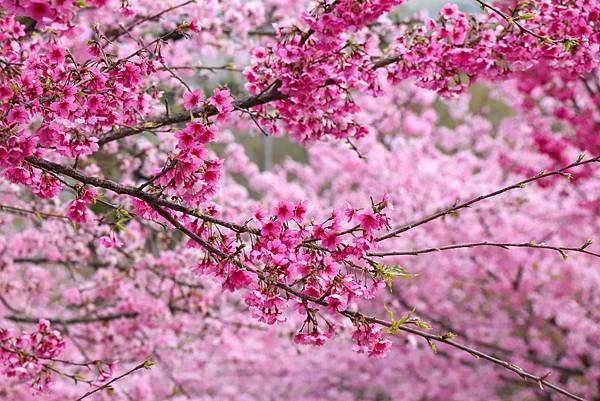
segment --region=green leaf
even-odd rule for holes
[[[389,309],[387,305],[384,305],[384,308],[388,314],[388,316],[391,322],[394,322],[394,317],[393,312]]]
[[[563,45],[564,49],[566,52],[570,52],[574,50],[577,46],[579,44],[578,40],[574,39],[564,39],[563,41]]]
[[[76,385],[79,381],[85,381],[86,378],[85,377],[81,372],[77,372],[75,373],[74,373],[73,377],[72,377]]]
[[[431,350],[435,353],[437,353],[437,349],[436,345],[431,339],[427,339],[428,344]]]
[[[115,222],[115,227],[120,231],[124,229],[125,228],[124,224],[128,222],[131,219],[127,218],[122,218]]]
[[[450,331],[443,335],[444,340],[445,339],[451,340],[457,337],[457,334],[454,333]]]
[[[535,18],[535,14],[531,13],[526,13],[519,15],[517,19],[522,20],[529,20]]]
[[[395,321],[393,313],[387,306],[388,305],[384,305],[384,307],[388,314],[388,316],[390,320],[390,327],[385,330],[390,334],[397,334],[400,330],[400,325],[401,325],[400,321]]]
[[[427,322],[419,319],[420,318],[415,318],[418,319],[415,323],[419,328],[426,330],[430,330],[432,329],[431,325]]]
[[[174,397],[178,396],[183,394],[183,393],[179,385],[175,385],[172,390],[171,396],[172,395]]]
[[[559,250],[560,253],[562,257],[565,262],[568,260],[568,254],[562,250]]]
[[[431,330],[432,328],[429,323],[414,315],[416,309],[414,308],[409,311],[399,319],[395,320],[393,312],[389,309],[387,305],[384,305],[385,310],[387,311],[390,322],[390,326],[385,330],[391,335],[398,334],[401,330],[401,326],[408,324],[413,324],[420,328],[424,330]],[[450,333],[449,335],[454,333]]]
[[[393,278],[399,277],[409,279],[418,276],[418,274],[409,273],[404,267],[397,265],[386,265],[382,263],[378,263],[375,267],[375,275],[378,276],[391,288],[393,283]]]

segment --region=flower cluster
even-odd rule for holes
[[[39,391],[46,390],[52,383],[51,377],[45,370],[45,365],[49,359],[55,358],[60,355],[65,348],[66,344],[59,331],[51,329],[49,321],[43,320],[39,320],[36,331],[29,333],[25,333],[18,335],[12,335],[7,329],[0,329],[0,372],[9,377],[15,377],[21,380],[29,380],[34,378],[33,387]]]
[[[33,0],[1,0],[0,6],[12,14],[29,17],[36,21],[36,25],[43,26],[54,24],[58,22],[64,24],[70,24],[75,12],[86,4],[82,2],[72,1]],[[103,7],[109,0],[92,0],[86,3],[90,6]]]
[[[447,96],[462,93],[472,84],[483,79],[500,80],[542,64],[548,64],[567,75],[575,76],[592,70],[598,65],[598,24],[589,25],[586,21],[598,19],[598,6],[585,7],[579,4],[557,4],[551,1],[540,2],[534,10],[530,3],[523,3],[513,11],[514,17],[503,15],[508,21],[496,14],[485,17],[466,16],[455,4],[448,4],[441,11],[437,20],[429,18],[424,25],[407,29],[396,37],[390,51],[385,56],[368,41],[361,41],[353,35],[398,2],[369,2],[368,7],[361,2],[343,1],[321,4],[303,16],[303,23],[308,27],[306,31],[298,28],[280,29],[278,42],[267,48],[257,48],[253,53],[253,66],[245,70],[248,91],[255,94],[274,88],[289,98],[273,104],[287,131],[299,141],[310,141],[329,136],[340,139],[365,136],[368,132],[364,125],[358,123],[354,117],[360,110],[353,98],[352,92],[360,91],[375,95],[382,93],[375,69],[385,67],[389,82],[396,83],[412,78],[417,80],[419,85]],[[264,125],[272,125],[272,120],[264,116]]]
[[[87,207],[87,204],[93,202],[96,194],[95,188],[91,187],[82,190],[75,199],[68,203],[67,207],[67,211],[66,215],[75,223],[83,223],[87,222],[90,218]]]
[[[392,7],[401,4],[403,0],[371,0],[367,1],[346,0],[332,3],[322,2],[310,12],[302,14],[302,22],[308,27],[304,31],[297,28],[279,30],[279,42],[268,48],[256,48],[253,53],[253,66],[245,70],[246,86],[250,93],[256,94],[275,85],[278,91],[294,99],[273,103],[285,124],[286,130],[299,141],[314,141],[326,135],[341,139],[352,137],[359,138],[367,134],[366,128],[354,121],[352,116],[359,110],[351,95],[351,90],[367,90],[373,93],[377,92],[376,76],[365,43],[354,43],[350,38],[349,34],[362,28],[370,21],[374,21]]]
[[[597,252],[589,239],[599,235],[597,161],[576,158],[579,150],[599,152],[598,6],[589,0],[498,1],[483,14],[467,15],[448,3],[435,19],[399,20],[394,8],[403,0],[319,0],[303,13],[304,2],[227,0],[200,2],[112,1],[0,0],[0,283],[0,371],[0,398],[29,400],[23,381],[45,391],[57,374],[88,384],[105,383],[115,374],[117,357],[124,368],[152,354],[160,358],[159,369],[115,388],[117,397],[152,400],[186,397],[263,399],[264,388],[252,393],[241,377],[273,370],[272,357],[285,356],[274,388],[308,387],[304,392],[288,392],[287,398],[356,400],[357,394],[368,399],[493,399],[507,391],[498,373],[476,365],[487,386],[482,386],[460,354],[448,354],[444,366],[417,337],[453,344],[436,335],[410,312],[395,322],[391,311],[419,309],[438,327],[455,328],[464,343],[477,344],[528,369],[560,365],[562,382],[591,395],[600,377],[596,315],[598,293]],[[307,146],[296,154],[299,145],[265,138],[264,147],[284,145],[293,157],[258,166],[255,149],[262,142],[247,134],[258,126],[265,135],[286,133]],[[577,167],[554,174],[529,192],[484,203],[523,174],[534,176],[549,165],[567,165],[577,159]],[[366,363],[343,342],[351,339],[355,352],[379,358],[391,350],[387,334],[410,331],[402,357]],[[295,365],[315,359],[324,384],[311,393],[315,379],[292,374]],[[62,324],[75,346],[67,350],[61,335],[42,319],[36,330],[15,334],[42,317]],[[72,381],[59,380],[47,399],[75,399]],[[419,278],[393,291],[385,291],[395,277],[411,277],[404,266],[417,267]],[[410,375],[424,366],[433,373],[416,386]],[[477,207],[452,209],[459,199],[476,199]],[[497,115],[490,112],[490,99],[508,109]],[[573,186],[553,185],[566,177],[575,178]],[[120,15],[100,8],[120,5]],[[534,398],[528,388],[514,397]],[[382,321],[383,305],[388,305],[389,321]],[[470,98],[468,86],[481,82]],[[565,246],[538,244],[539,238]]]
[[[352,336],[352,338],[356,343],[354,347],[355,351],[362,353],[368,353],[369,356],[380,357],[384,356],[391,346],[392,345],[390,341],[384,338],[381,332],[381,327],[376,326],[373,324],[363,324],[358,326]]]
[[[243,289],[251,290],[243,296],[254,317],[267,324],[282,322],[286,320],[285,310],[291,306],[306,318],[303,327],[295,338],[295,342],[317,345],[321,345],[335,333],[335,325],[327,320],[319,321],[318,313],[321,309],[335,317],[340,312],[344,312],[350,303],[374,298],[376,294],[385,284],[381,269],[367,257],[367,253],[377,247],[374,237],[375,233],[390,226],[383,209],[390,208],[389,198],[385,197],[382,201],[365,210],[358,210],[348,205],[344,210],[334,210],[326,220],[320,223],[306,220],[307,202],[292,203],[287,201],[279,201],[273,208],[270,214],[259,208],[254,211],[254,219],[259,228],[251,234],[252,248],[246,252],[234,247],[235,243],[225,236],[221,241],[220,249],[224,254],[231,255],[232,260],[218,263],[206,258],[198,267],[199,271],[213,274],[221,280],[223,288],[232,290]],[[207,240],[215,236],[206,225],[191,224],[190,228]],[[366,341],[373,344],[384,339],[372,340],[373,335],[356,339],[361,344]],[[381,354],[390,347],[377,346],[378,350],[370,349],[371,354]],[[234,263],[237,256],[245,265]]]
[[[461,13],[455,4],[447,4],[441,11],[438,20],[428,19],[425,26],[415,27],[396,39],[394,45],[395,61],[387,68],[389,80],[399,82],[408,78],[416,78],[421,86],[446,94],[463,93],[468,86],[481,79],[504,79],[516,72],[528,70],[539,64],[548,65],[565,75],[574,76],[593,70],[598,64],[597,58],[599,34],[597,21],[599,10],[597,5],[574,2],[560,3],[549,0],[534,2],[524,2],[512,11],[512,16],[493,14],[484,18],[478,18]]]
[[[132,57],[111,62],[99,42],[91,41],[84,59],[76,60],[69,50],[52,39],[41,36],[30,38],[25,36],[25,28],[12,13],[0,18],[0,54],[2,61],[0,68],[0,101],[3,111],[0,115],[0,167],[4,176],[14,182],[33,186],[36,193],[43,197],[53,197],[60,189],[59,183],[36,169],[32,169],[23,163],[25,158],[33,154],[43,154],[43,149],[48,149],[59,155],[75,158],[91,155],[99,149],[98,138],[106,131],[116,126],[133,124],[139,116],[149,112],[153,96],[146,89],[144,78],[155,71],[155,62],[145,58],[143,51]]]

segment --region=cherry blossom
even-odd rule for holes
[[[205,2],[5,0],[0,2],[0,351],[0,396],[9,400],[102,399],[284,399],[345,400],[372,399],[529,399],[559,395],[579,400],[596,398],[599,390],[598,261],[600,77],[598,69],[600,6],[588,0],[477,3],[482,11],[470,14],[453,2],[442,6],[438,14],[408,13],[402,0],[322,0],[311,2],[225,0]]]

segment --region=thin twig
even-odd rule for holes
[[[509,16],[499,9],[481,0],[474,0],[480,4],[482,8],[486,8],[498,15],[510,24],[514,24],[522,31],[529,34],[534,37],[543,41],[551,40],[549,37],[540,35],[530,30],[525,27],[515,18]]]
[[[107,38],[111,42],[130,32],[134,28],[141,25],[147,21],[156,20],[166,13],[170,12],[187,5],[195,2],[195,0],[189,0],[187,1],[168,8],[150,16],[146,16],[138,19],[128,26],[126,27],[121,27],[121,30],[117,33]]]
[[[402,226],[380,237],[376,238],[376,241],[382,241],[396,236],[399,234],[442,217],[456,212],[461,209],[469,207],[474,204],[483,200],[494,197],[510,190],[524,188],[528,183],[542,179],[550,176],[559,175],[570,177],[565,171],[572,168],[588,164],[600,162],[600,155],[583,161],[583,153],[576,162],[557,170],[546,172],[542,172],[535,176],[523,180],[516,183],[486,194],[478,196],[462,203],[458,203],[439,212],[432,214],[417,221]]]
[[[80,401],[97,392],[105,389],[109,387],[114,383],[119,380],[139,370],[144,369],[149,369],[152,364],[150,361],[146,360],[123,374],[109,381],[103,385],[96,388],[88,392],[82,396],[75,401]]]
[[[522,243],[498,243],[485,241],[483,242],[479,242],[459,244],[454,244],[437,247],[418,249],[410,251],[396,251],[376,252],[368,253],[368,256],[380,257],[393,256],[417,256],[421,254],[431,253],[440,251],[460,249],[463,248],[488,247],[496,247],[505,249],[514,248],[528,248],[553,250],[559,252],[565,259],[567,251],[577,252],[600,258],[600,254],[595,252],[589,251],[584,248],[592,242],[587,242],[581,247],[571,247],[547,245],[548,244],[542,243],[538,244],[534,242]]]

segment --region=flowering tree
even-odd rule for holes
[[[588,0],[478,1],[483,12],[470,16],[449,3],[433,18],[405,13],[401,0],[222,1],[0,0],[0,221],[0,397],[7,400],[173,400],[268,399],[361,400],[600,399],[600,252],[592,242],[600,233],[600,72],[600,5]],[[288,155],[271,169],[261,169],[252,149],[262,143]]]

